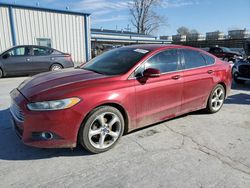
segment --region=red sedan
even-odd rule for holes
[[[123,134],[135,129],[204,108],[209,113],[214,113],[220,110],[231,86],[231,69],[229,64],[204,51],[189,47],[170,45],[134,45],[109,51],[93,59],[79,69],[58,71],[36,75],[25,81],[10,93],[12,100],[11,111],[13,119],[13,124],[17,133],[25,144],[37,147],[48,148],[67,147],[74,148],[78,141],[85,148],[91,152],[98,153],[106,151],[113,147]]]

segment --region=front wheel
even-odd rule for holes
[[[100,153],[108,150],[112,148],[117,142],[123,133],[124,129],[124,119],[121,113],[118,109],[115,108],[110,106],[101,106],[92,111],[88,116],[85,121],[81,126],[80,130],[79,131],[79,136],[78,138],[81,145],[87,150],[93,153]]]
[[[211,113],[215,113],[219,111],[223,105],[225,98],[225,91],[224,87],[220,84],[218,84],[212,91],[209,97],[206,109],[207,111],[207,112]]]

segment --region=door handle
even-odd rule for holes
[[[30,61],[30,58],[26,58],[26,61]]]
[[[208,70],[207,73],[209,74],[211,74],[215,71],[211,70]]]
[[[172,79],[177,80],[182,76],[179,75],[174,75],[176,76],[172,76]]]

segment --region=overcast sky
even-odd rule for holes
[[[181,26],[185,26],[191,29],[195,29],[202,33],[210,31],[220,30],[226,32],[230,29],[245,28],[250,29],[250,0],[162,0],[162,4],[155,11],[166,18],[168,25],[162,28],[157,32],[153,34],[158,35],[171,35],[176,34],[176,29]],[[92,28],[98,28],[102,27],[106,29],[123,29],[128,27],[132,27],[130,23],[130,18],[127,4],[131,0],[125,0],[121,1],[117,0],[38,0],[0,0],[0,2],[4,2],[29,5],[36,5],[36,2],[39,2],[39,6],[44,7],[49,7],[61,9],[65,9],[67,6],[72,10],[87,12],[91,13],[92,18],[91,19]]]

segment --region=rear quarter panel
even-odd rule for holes
[[[219,83],[223,83],[226,88],[226,97],[227,97],[231,90],[232,81],[231,68],[230,64],[227,62],[222,61],[218,59],[216,59],[216,63],[214,68],[214,81],[216,86]]]

